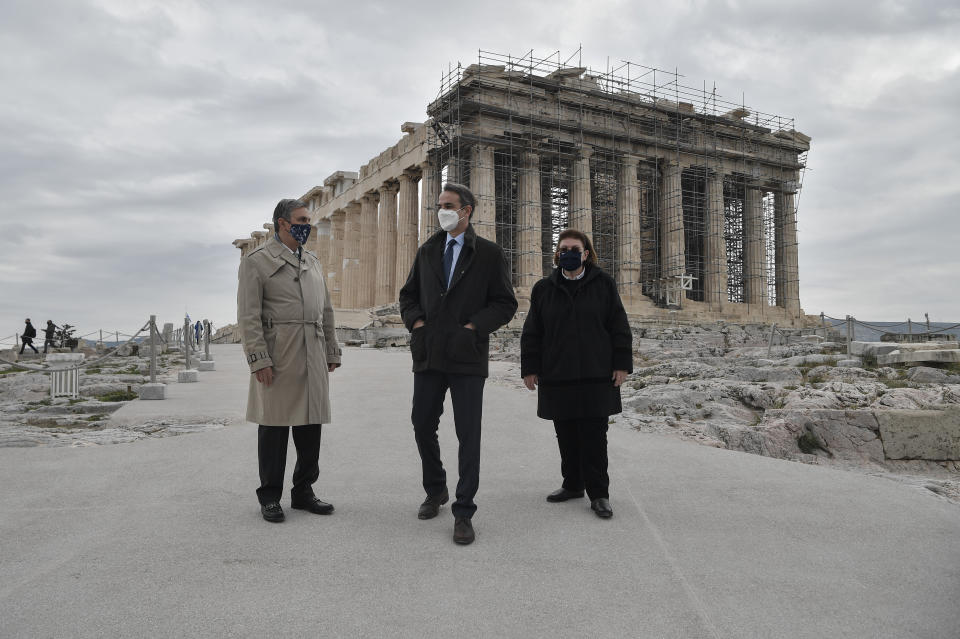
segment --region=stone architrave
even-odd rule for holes
[[[791,191],[776,192],[774,197],[775,217],[775,245],[776,301],[777,305],[785,308],[792,314],[798,315],[800,311],[798,278],[798,260],[797,225],[795,211],[795,193]]]
[[[763,223],[763,192],[757,187],[748,185],[745,190],[743,220],[744,262],[743,266],[744,276],[744,301],[749,305],[767,306],[766,257],[766,247]]]
[[[343,281],[341,289],[341,304],[344,309],[354,309],[359,308],[360,268],[361,214],[361,206],[359,202],[353,201],[345,208],[345,233],[343,263]]]
[[[578,157],[573,161],[573,179],[570,189],[570,201],[568,227],[580,230],[592,239],[592,216],[590,158],[592,154],[592,147],[581,147]]]
[[[374,305],[376,287],[378,234],[377,213],[379,196],[374,193],[366,193],[361,200],[361,212],[360,219],[361,223],[360,242],[360,266],[359,289],[357,295],[358,308],[369,308]]]
[[[706,189],[707,206],[705,237],[704,292],[706,302],[712,304],[722,304],[727,301],[728,278],[726,247],[724,236],[724,213],[723,174],[718,171],[713,171],[708,174]]]
[[[621,158],[618,177],[617,202],[617,248],[618,258],[616,277],[621,296],[625,307],[630,311],[640,299],[639,268],[639,239],[638,235],[640,210],[639,201],[639,188],[637,176],[638,158],[632,155],[627,155]]]
[[[542,202],[539,157],[536,153],[523,153],[522,158],[522,166],[519,173],[519,212],[517,240],[518,252],[517,267],[518,296],[528,300],[533,285],[543,277],[543,249],[541,245],[541,212]]]
[[[330,215],[331,231],[329,239],[330,243],[328,250],[330,257],[327,275],[327,285],[332,305],[337,308],[342,308],[341,292],[342,288],[345,226],[345,213],[341,210],[337,210]]]
[[[420,164],[422,173],[421,184],[421,207],[419,244],[423,244],[429,237],[439,230],[439,224],[437,218],[437,203],[442,187],[439,173],[433,161],[428,160]]]
[[[661,218],[660,222],[661,266],[661,278],[671,278],[667,285],[674,285],[673,278],[685,274],[685,258],[684,225],[682,203],[681,176],[682,168],[678,162],[670,161],[665,164],[662,174],[662,187],[660,193],[660,204]]]
[[[375,288],[376,293],[374,303],[377,307],[393,303],[397,299],[395,288],[396,283],[397,251],[397,201],[398,185],[391,183],[380,187],[379,192],[379,214],[377,228],[377,246]]]
[[[399,176],[399,189],[397,235],[397,252],[395,270],[395,293],[397,296],[405,281],[414,261],[418,245],[418,224],[417,209],[418,203],[417,178],[409,172],[405,172]]]
[[[472,150],[472,165],[470,175],[470,188],[476,199],[476,206],[471,218],[471,222],[478,236],[483,237],[492,241],[496,241],[496,196],[495,185],[494,152],[493,147],[486,145],[475,145]]]

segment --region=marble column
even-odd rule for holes
[[[375,298],[374,302],[376,306],[383,306],[397,301],[396,291],[397,243],[397,200],[398,186],[393,183],[382,186],[379,190],[379,212],[377,228],[377,245],[375,291]]]
[[[592,208],[590,158],[592,154],[592,147],[582,147],[577,158],[573,162],[573,172],[570,190],[570,197],[568,227],[578,229],[593,239],[592,234]]]
[[[728,280],[726,246],[724,235],[724,196],[723,191],[724,177],[721,171],[714,170],[708,174],[706,189],[707,204],[705,238],[704,290],[705,302],[712,304],[722,304],[727,301]]]
[[[748,184],[745,190],[743,218],[744,250],[744,300],[747,304],[756,305],[767,305],[766,257],[766,245],[763,224],[763,201],[764,192],[758,188]]]
[[[799,315],[800,309],[799,294],[797,225],[795,211],[795,191],[784,191],[775,193],[774,205],[775,210],[776,292],[777,305],[785,308],[794,315]]]
[[[541,234],[541,210],[542,202],[539,157],[536,153],[523,153],[522,164],[519,174],[519,208],[517,242],[518,255],[517,268],[518,295],[527,299],[534,284],[543,277]]]
[[[472,148],[472,165],[470,175],[470,189],[477,200],[475,209],[471,217],[471,222],[478,236],[483,237],[492,241],[496,241],[496,202],[494,156],[494,148],[490,146],[477,144]]]
[[[332,231],[332,226],[330,218],[321,218],[315,221],[313,230],[311,236],[316,235],[315,245],[316,247],[315,252],[322,266],[322,272],[325,280],[327,280],[331,269],[330,238]],[[329,281],[327,285],[329,289]]]
[[[397,252],[395,270],[395,295],[398,295],[414,262],[418,245],[418,225],[417,208],[418,204],[417,179],[415,175],[405,171],[399,178],[399,190],[397,236]]]
[[[337,308],[342,308],[342,291],[345,225],[345,214],[341,209],[332,213],[330,217],[331,224],[330,243],[328,251],[330,258],[330,264],[327,284],[333,306]]]
[[[369,308],[374,306],[376,295],[378,232],[377,213],[379,196],[374,193],[367,193],[361,198],[360,231],[360,264],[359,289],[357,295],[358,308]]]
[[[616,277],[622,301],[629,312],[641,298],[639,287],[639,217],[640,213],[639,200],[639,188],[637,176],[638,166],[638,157],[626,154],[621,160],[618,174],[617,203],[617,247],[618,259]]]
[[[421,207],[419,237],[419,244],[423,244],[429,237],[439,230],[439,226],[437,218],[437,203],[442,187],[439,173],[436,166],[432,160],[428,160],[420,164],[421,172]]]
[[[670,161],[665,164],[662,176],[662,187],[660,191],[660,213],[661,277],[673,277],[682,275],[686,273],[685,260],[684,225],[682,203],[681,176],[682,169],[677,161]],[[667,284],[671,286],[677,282],[672,280]]]
[[[451,155],[448,160],[447,167],[446,182],[461,183],[462,175],[462,161],[460,157],[455,155]]]
[[[360,281],[361,203],[354,201],[345,207],[345,224],[343,258],[343,282],[341,288],[341,307],[347,309],[354,309],[359,307],[358,299]]]

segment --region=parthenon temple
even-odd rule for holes
[[[792,120],[722,100],[713,89],[686,87],[681,75],[625,62],[602,72],[552,58],[512,57],[481,51],[476,64],[452,68],[442,80],[438,97],[427,106],[427,121],[402,124],[403,138],[354,172],[338,170],[301,196],[311,209],[316,229],[306,246],[322,259],[335,308],[361,309],[394,303],[420,243],[437,231],[436,202],[444,181],[467,184],[478,198],[472,221],[477,234],[501,244],[509,263],[522,311],[534,282],[550,273],[557,234],[566,227],[579,228],[592,238],[600,267],[615,277],[628,312],[639,317],[771,322],[797,326],[803,319],[799,298],[796,207],[811,138],[795,130]],[[269,222],[246,238],[233,241],[244,256],[274,232]]]

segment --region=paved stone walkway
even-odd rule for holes
[[[490,381],[486,387],[482,471],[474,545],[453,545],[450,510],[425,523],[415,517],[422,494],[409,411],[412,380],[407,353],[349,349],[331,384],[335,423],[324,427],[318,494],[338,508],[330,518],[290,510],[283,525],[261,520],[253,492],[256,485],[256,428],[241,421],[247,376],[239,346],[217,346],[217,372],[202,373],[199,384],[170,385],[165,402],[133,402],[112,417],[120,424],[168,416],[184,419],[230,418],[234,423],[218,430],[125,444],[79,448],[0,449],[0,635],[7,637],[188,637],[213,636],[344,637],[625,637],[676,638],[811,637],[960,637],[960,509],[937,497],[882,479],[693,445],[613,427],[610,436],[612,521],[594,518],[586,501],[549,505],[543,497],[559,485],[556,445],[549,423],[536,419],[534,395]],[[444,459],[454,470],[456,442],[448,407],[440,428]]]

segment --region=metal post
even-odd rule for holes
[[[151,314],[150,319],[150,346],[151,350],[150,365],[150,384],[156,383],[157,355],[157,337],[156,316]]]
[[[119,344],[119,335],[118,331],[115,331],[115,343],[118,344]]]
[[[823,331],[823,336],[825,341],[827,338],[827,331],[825,323],[825,316],[824,312],[821,312],[820,317],[821,323],[821,327]]]
[[[768,345],[767,358],[770,358],[774,337],[776,330],[776,323],[774,323],[771,328],[771,331]]]
[[[926,327],[927,332],[929,333],[931,329],[930,326],[929,314],[928,313],[924,313],[925,317]]]
[[[185,318],[183,332],[184,337],[183,342],[183,347],[185,362],[185,369],[189,371],[191,367],[190,354],[190,347],[188,335],[189,335],[189,320]]]
[[[853,321],[853,316],[848,315],[846,316],[847,324],[847,355],[850,356],[852,355],[852,344],[854,332]]]
[[[101,350],[102,349],[104,349],[103,336],[103,330],[99,328],[99,333],[100,337],[99,342]]]
[[[211,361],[210,352],[210,323],[207,319],[203,320],[204,334],[204,357],[205,361]]]
[[[910,318],[909,317],[907,321],[908,329],[908,334],[911,334],[912,336],[912,322]]]

